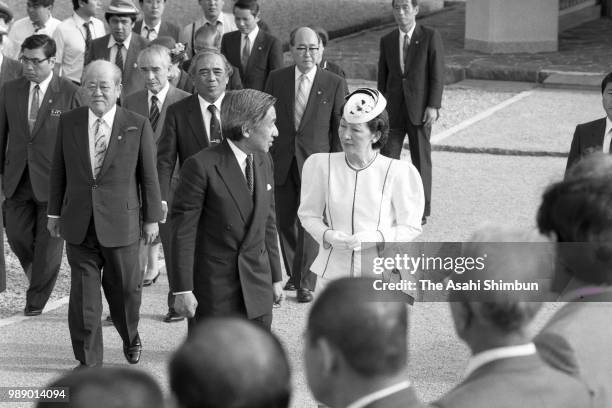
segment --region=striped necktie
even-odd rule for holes
[[[117,51],[115,59],[115,64],[118,66],[122,73],[123,73],[124,65],[124,61],[122,51],[124,44],[122,43],[116,43]]]
[[[298,129],[308,100],[308,96],[306,93],[306,83],[308,80],[307,74],[301,74],[299,78],[298,90],[296,94],[295,101],[294,117],[294,121],[295,129]]]
[[[158,106],[158,102],[159,100],[156,95],[152,95],[151,100],[149,116],[150,123],[154,132],[156,131],[158,123],[160,116],[160,111]]]
[[[254,193],[254,177],[253,160],[253,156],[252,154],[248,154],[246,160],[245,175],[250,194],[251,194],[252,197]]]
[[[94,135],[95,135],[94,140],[95,140],[94,147],[94,178],[97,177],[102,167],[105,155],[107,148],[107,144],[106,140],[103,126],[105,122],[100,118],[96,120],[96,125]]]

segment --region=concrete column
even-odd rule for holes
[[[467,0],[466,13],[465,48],[487,53],[546,52],[552,52],[558,49],[559,0]]]

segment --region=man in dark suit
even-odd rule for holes
[[[63,115],[60,120],[50,179],[48,231],[55,237],[63,236],[67,244],[67,256],[71,271],[71,287],[68,316],[69,328],[75,357],[82,366],[101,366],[103,361],[100,285],[104,290],[113,322],[123,341],[123,352],[128,362],[134,364],[139,361],[142,348],[138,328],[142,278],[138,263],[139,240],[142,235],[146,243],[152,242],[158,234],[158,222],[163,218],[157,173],[155,167],[155,145],[151,126],[146,118],[117,106],[116,102],[121,90],[121,72],[117,66],[107,61],[96,61],[87,66],[84,75],[83,90],[87,95],[89,107],[79,108]]]
[[[329,407],[347,407],[390,408],[394,407],[419,408],[425,406],[418,400],[415,390],[405,376],[408,353],[408,321],[407,306],[400,298],[373,290],[374,280],[365,278],[343,278],[331,282],[316,299],[309,313],[305,335],[304,358],[307,380],[311,391],[317,400]]]
[[[168,80],[170,73],[171,61],[167,48],[160,45],[152,45],[142,50],[138,57],[138,64],[141,72],[145,79],[145,89],[128,96],[125,100],[124,107],[148,118],[153,129],[155,143],[159,142],[166,116],[167,107],[189,96],[189,94],[171,85]],[[155,241],[152,245],[142,245],[140,249],[141,270],[145,271],[143,282],[143,286],[149,286],[156,281],[160,273],[158,266],[159,242]],[[169,219],[160,225],[160,236],[164,251],[164,260],[168,275],[171,268],[170,255],[170,232]],[[183,319],[172,317],[177,313],[172,313],[171,319],[167,315],[164,321],[169,322]],[[171,292],[168,299],[169,312],[173,312]]]
[[[432,405],[436,407],[468,408],[498,406],[519,408],[540,406],[567,408],[591,406],[591,396],[587,387],[582,381],[560,370],[555,369],[546,364],[530,337],[528,327],[542,305],[532,297],[527,297],[525,292],[506,290],[471,290],[450,289],[449,304],[457,335],[466,343],[472,353],[464,375],[465,379]],[[543,256],[541,251],[530,251],[534,244],[524,232],[491,227],[487,227],[476,232],[463,247],[461,255],[465,259],[475,259],[486,256],[485,267],[468,270],[461,274],[453,274],[452,280],[455,285],[467,285],[482,279],[527,282],[533,281],[544,270],[550,268],[549,259]]]
[[[133,32],[138,34],[148,41],[152,41],[159,36],[168,36],[177,41],[180,33],[179,27],[174,24],[162,20],[163,15],[165,8],[166,0],[139,0],[139,4],[144,16],[142,20],[137,21],[134,26]]]
[[[47,204],[49,197],[49,175],[60,114],[79,106],[78,88],[70,81],[57,77],[53,72],[56,49],[54,40],[45,35],[33,35],[25,40],[22,45],[23,77],[6,83],[0,91],[0,165],[3,189],[6,200],[4,204],[6,219],[6,231],[9,244],[19,260],[30,282],[26,297],[25,316],[35,316],[41,313],[51,294],[60,268],[63,248],[63,240],[51,237],[46,229],[47,217]]]
[[[275,335],[243,319],[231,318],[213,318],[201,323],[172,356],[169,367],[170,387],[180,407],[196,407],[285,408],[289,407],[291,392],[291,374],[286,352]],[[231,392],[218,392],[221,390],[231,390]]]
[[[220,111],[230,73],[231,67],[223,55],[214,50],[207,50],[197,54],[193,59],[189,72],[198,93],[168,107],[161,137],[158,144],[157,166],[163,203],[166,213],[173,198],[178,174],[177,170],[181,168],[187,159],[201,150],[208,147],[212,144],[218,144],[222,141]],[[170,309],[165,319],[169,321],[180,320],[181,316]],[[169,281],[174,271],[171,267],[168,271]],[[173,303],[174,299],[169,299],[169,304]]]
[[[257,24],[259,20],[259,5],[256,0],[238,0],[233,7],[233,12],[238,30],[223,35],[221,43],[221,51],[233,66],[239,67],[240,75],[244,88],[249,88],[263,91],[270,72],[283,66],[283,55],[280,41],[276,38],[260,29]]]
[[[191,318],[189,327],[191,331],[198,321],[208,317],[235,315],[245,316],[269,330],[271,326],[273,301],[279,303],[283,296],[275,217],[272,161],[267,153],[278,133],[275,123],[274,97],[255,90],[242,90],[229,92],[223,101],[221,119],[224,141],[191,157],[183,165],[171,213],[172,239],[171,245],[173,268],[171,287],[176,297],[175,310]]]
[[[91,41],[86,54],[85,66],[94,60],[101,59],[115,63],[120,69],[122,73],[122,87],[121,100],[133,93],[144,89],[144,81],[138,70],[137,57],[140,51],[147,45],[147,41],[139,35],[132,35],[136,19],[139,13],[138,9],[132,4],[131,0],[112,0],[105,14],[105,18],[110,27],[111,33]]]
[[[7,30],[1,23],[0,26],[0,87],[6,82],[19,78],[22,74],[22,67],[20,63],[5,56],[1,53],[4,47],[4,41],[8,40],[7,34]],[[3,250],[0,254],[0,294],[6,289],[6,274],[4,253]],[[3,211],[0,211],[0,247],[4,248],[4,230]],[[6,11],[11,12],[7,7],[0,5],[0,20],[2,17],[2,13]],[[0,187],[0,201],[4,200],[4,198]]]
[[[612,356],[609,351],[612,334],[612,270],[610,236],[612,232],[612,208],[608,204],[612,199],[612,157],[608,154],[594,153],[571,167],[564,181],[551,185],[544,194],[538,213],[537,222],[540,232],[549,236],[557,242],[558,265],[563,267],[556,268],[552,286],[553,291],[562,295],[559,300],[567,302],[548,321],[534,340],[539,351],[552,366],[562,369],[573,368],[594,394],[594,408],[612,407]]]
[[[444,54],[441,36],[437,31],[416,23],[415,18],[419,11],[418,0],[392,0],[393,13],[399,28],[381,38],[378,72],[378,88],[387,99],[390,124],[390,133],[387,143],[380,153],[399,160],[406,133],[408,137],[412,162],[418,170],[423,181],[425,196],[425,207],[422,222],[426,223],[426,217],[430,215],[431,199],[432,170],[430,137],[432,124],[439,118],[444,82]]]
[[[612,141],[612,71],[603,78],[601,86],[602,98],[602,103],[606,117],[582,124],[577,125],[573,137],[566,167],[566,175],[572,166],[583,157],[594,152],[601,151],[605,153],[612,153],[611,145]]]
[[[309,270],[318,252],[318,243],[302,228],[297,216],[300,195],[302,166],[307,157],[314,153],[341,151],[338,130],[345,96],[348,92],[346,81],[342,78],[325,70],[318,68],[316,64],[319,50],[319,38],[311,28],[303,27],[292,31],[290,38],[291,52],[296,65],[273,71],[268,80],[265,91],[277,98],[276,107],[278,120],[279,138],[271,150],[275,172],[277,218],[284,265],[291,278],[285,287],[286,290],[298,290],[298,302],[311,302],[316,283],[316,275]]]

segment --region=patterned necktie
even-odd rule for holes
[[[105,122],[100,118],[96,120],[96,125],[94,135],[94,141],[95,139],[94,148],[94,178],[96,178],[101,170],[107,148],[107,143],[105,137],[104,130],[103,126]]]
[[[217,109],[215,105],[211,104],[207,108],[211,115],[209,133],[209,138],[211,143],[220,143],[222,140],[222,136],[221,127],[216,113]]]
[[[40,97],[39,93],[40,87],[38,84],[34,86],[31,96],[30,111],[28,121],[30,131],[31,133],[36,122],[37,117],[40,106]]]
[[[156,39],[157,38],[157,34],[155,28],[150,28],[146,26],[145,25],[145,29],[147,33],[146,38],[147,40],[152,41]]]
[[[306,83],[308,79],[306,74],[301,74],[299,78],[299,82],[298,89],[295,99],[294,120],[295,129],[298,129],[308,100],[308,96],[306,93]]]
[[[152,95],[151,100],[149,116],[150,123],[154,132],[155,132],[157,127],[160,116],[160,111],[158,106],[158,102],[159,100],[156,95]]]
[[[92,40],[92,35],[90,27],[91,22],[84,22],[83,25],[86,34],[85,39],[85,47],[84,58],[84,62],[89,61],[89,47]]]
[[[253,158],[253,154],[248,154],[246,160],[245,175],[247,183],[251,196],[253,196],[254,192],[254,179]]]
[[[122,52],[124,45],[123,43],[116,43],[117,51],[115,59],[115,64],[118,66],[122,73],[123,73],[124,62]]]
[[[407,59],[409,51],[410,39],[410,38],[407,33],[405,35],[404,33],[403,50],[403,58],[404,70],[404,74],[407,70]]]
[[[243,70],[243,72],[247,70],[246,69],[250,55],[250,40],[248,36],[244,36],[244,45],[242,51],[242,55],[241,62]]]

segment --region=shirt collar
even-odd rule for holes
[[[243,163],[246,161],[247,157],[247,153],[244,152],[229,139],[226,139],[239,164],[243,169]]]
[[[221,11],[217,19],[214,23],[206,18],[207,17],[203,16],[204,22],[204,24],[208,23],[212,25],[214,24],[216,25],[220,24],[223,25],[225,21],[224,20],[224,13],[222,12]]]
[[[223,93],[215,102],[211,104],[211,103],[207,101],[198,94],[198,97],[200,105],[203,111],[207,110],[209,105],[215,105],[219,111],[220,113],[221,105],[222,101],[225,95],[225,93]]]
[[[33,88],[37,85],[39,85],[40,90],[43,96],[46,92],[53,76],[53,72],[51,72],[48,77],[43,80],[39,83],[37,84],[33,82],[30,82],[30,92],[32,92]]]
[[[132,32],[130,32],[130,33],[123,43],[123,44],[127,51],[129,48],[132,35]],[[111,33],[109,40],[108,47],[108,48],[112,48],[117,43]]]
[[[90,23],[92,22],[91,18],[89,21],[86,21],[80,16],[75,12],[72,17],[75,22],[76,26],[80,28],[81,27],[86,23]]]
[[[362,397],[348,405],[346,408],[362,408],[367,406],[376,401],[380,400],[410,387],[411,385],[410,381],[406,380],[406,381],[401,382]]]
[[[606,123],[604,135],[607,135],[610,130],[612,130],[612,120],[608,117],[606,117]]]
[[[152,96],[154,95],[158,98],[160,106],[161,105],[163,105],[167,96],[169,89],[170,85],[168,81],[165,86],[156,94],[154,94],[150,91],[148,91],[148,101],[150,101]]]
[[[536,348],[533,342],[521,345],[502,347],[490,349],[474,355],[469,359],[464,376],[467,377],[479,368],[493,361],[507,358],[527,356],[536,354]]]
[[[309,80],[312,83],[316,74],[317,69],[316,64],[309,72],[305,73],[306,76]],[[302,74],[302,73],[296,65],[295,68],[295,79],[297,82]]]
[[[254,29],[247,35],[250,41],[251,45],[254,44],[255,39],[257,36],[259,31],[259,27],[256,25]]]
[[[407,33],[410,39],[412,39],[414,31],[416,27],[416,22]],[[400,36],[403,41],[403,37],[405,33],[406,34],[405,32],[400,30]]]
[[[159,35],[160,31],[161,23],[161,19],[158,23],[158,24],[153,27],[148,26],[144,20],[143,18],[143,22],[141,32],[142,33],[146,34],[146,30],[145,29],[146,27],[151,28],[155,30],[155,33]]]
[[[112,129],[116,112],[117,106],[116,103],[108,112],[101,117],[107,126]],[[96,121],[99,117],[89,108],[88,115],[88,123],[90,130],[94,126]]]

